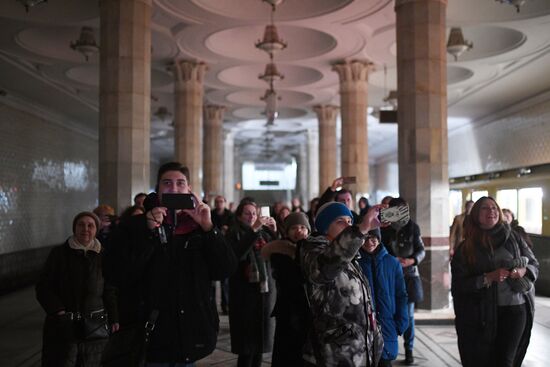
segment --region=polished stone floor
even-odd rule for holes
[[[16,292],[0,297],[0,367],[21,367],[40,366],[41,332],[44,314],[34,297],[34,288],[27,288]],[[416,365],[425,367],[460,366],[456,341],[456,336],[452,322],[452,310],[440,310],[431,312],[419,311],[416,315],[417,320],[415,351]],[[550,366],[550,298],[537,297],[535,321],[531,343],[523,367],[542,367]],[[236,366],[236,355],[230,354],[230,343],[227,316],[221,316],[221,330],[216,351],[207,358],[198,362],[196,367],[213,366]],[[404,357],[402,351],[393,365],[398,366],[405,365],[402,361]],[[266,353],[263,366],[270,366],[270,356]]]

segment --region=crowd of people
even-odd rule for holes
[[[105,205],[77,214],[72,222],[73,233],[64,244],[51,251],[36,289],[36,296],[47,315],[44,324],[42,366],[116,366],[191,367],[214,350],[219,329],[216,283],[220,285],[221,313],[229,316],[231,352],[238,355],[237,367],[260,367],[264,353],[272,352],[272,366],[354,366],[387,367],[398,357],[398,337],[402,334],[406,365],[414,364],[414,308],[424,297],[418,266],[426,255],[419,227],[410,217],[406,199],[387,197],[372,207],[364,196],[358,203],[358,212],[354,211],[354,197],[340,176],[319,198],[312,199],[307,212],[296,197],[289,206],[275,202],[267,215],[250,196],[243,198],[232,212],[223,196],[215,196],[213,209],[192,191],[188,168],[175,161],[159,167],[155,192],[135,195],[133,204],[116,217],[113,207]],[[521,229],[508,223],[504,214],[492,198],[467,203],[465,213],[454,221],[451,231],[452,283],[459,351],[464,366],[520,366],[528,346],[533,319],[534,284],[538,274],[538,264]],[[175,193],[192,195],[193,208],[169,209],[163,199]],[[392,208],[404,209],[396,220],[381,222],[380,212]]]

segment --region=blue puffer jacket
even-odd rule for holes
[[[373,255],[369,254],[361,248],[360,253],[361,258],[358,261],[371,286],[377,314],[378,321],[382,328],[382,332],[384,340],[384,348],[381,359],[393,360],[397,357],[398,351],[398,335],[402,335],[408,326],[407,296],[402,268],[397,259],[388,253],[384,246],[380,244]]]

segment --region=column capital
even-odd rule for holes
[[[351,82],[362,81],[367,82],[368,78],[368,74],[369,68],[372,68],[374,64],[367,60],[343,60],[332,65],[332,70],[338,73],[341,83],[346,82]]]
[[[332,105],[315,105],[314,107],[313,105],[313,110],[317,115],[319,122],[323,122],[324,123],[328,122],[333,121],[335,122],[337,115],[340,109],[338,106]]]
[[[207,64],[201,61],[186,60],[184,59],[182,60],[175,60],[174,63],[168,66],[168,69],[173,71],[176,83],[188,82],[192,82],[203,83],[205,73],[208,69]]]
[[[410,3],[424,3],[433,2],[442,3],[443,5],[447,5],[448,1],[449,0],[395,0],[395,5],[394,7],[396,10],[403,5]]]
[[[225,112],[226,108],[225,106],[217,105],[204,105],[203,109],[204,113],[204,123],[209,125],[213,124],[214,125],[221,124],[221,123],[223,119],[223,113]]]

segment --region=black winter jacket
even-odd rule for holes
[[[496,354],[495,345],[498,323],[498,287],[496,282],[487,287],[483,287],[483,274],[493,271],[499,267],[494,258],[493,254],[480,246],[476,248],[476,262],[472,265],[468,265],[462,250],[462,242],[456,250],[451,263],[452,277],[452,283],[451,287],[456,318],[455,323],[458,339],[458,345],[462,363],[466,367],[496,367]],[[504,246],[511,251],[515,245],[519,246],[521,256],[526,256],[529,260],[525,276],[532,282],[535,282],[538,276],[538,270],[539,264],[531,250],[518,234],[508,229],[508,234],[504,243],[498,245]],[[533,321],[534,307],[534,289],[524,294],[528,314],[526,327],[521,339],[516,355],[514,366],[521,366],[529,341]]]
[[[56,315],[58,311],[75,312],[85,314],[105,308],[108,313],[113,309],[114,295],[108,290],[104,292],[104,282],[102,274],[102,255],[92,251],[77,250],[70,248],[67,241],[63,245],[53,248],[47,259],[41,276],[36,286],[36,298],[47,314],[44,325],[43,340],[42,367],[55,367],[63,365],[76,356],[76,347],[69,347],[77,342],[81,344],[79,353],[85,354],[85,363],[92,365],[99,365],[102,349],[102,345],[107,339],[94,342],[83,342],[82,337],[77,331],[77,325],[67,315],[61,316]]]
[[[205,232],[199,228],[183,235],[171,235],[172,227],[164,223],[168,244],[161,244],[156,231],[152,231],[147,228],[145,215],[133,216],[129,221],[120,225],[112,240],[112,248],[109,261],[108,281],[119,290],[122,325],[136,321],[142,322],[148,319],[152,310],[158,310],[159,314],[150,342],[147,355],[147,362],[172,363],[177,362],[182,363],[195,361],[210,354],[216,345],[219,322],[215,302],[211,293],[211,281],[225,278],[234,271],[236,264],[235,255],[218,229]]]

